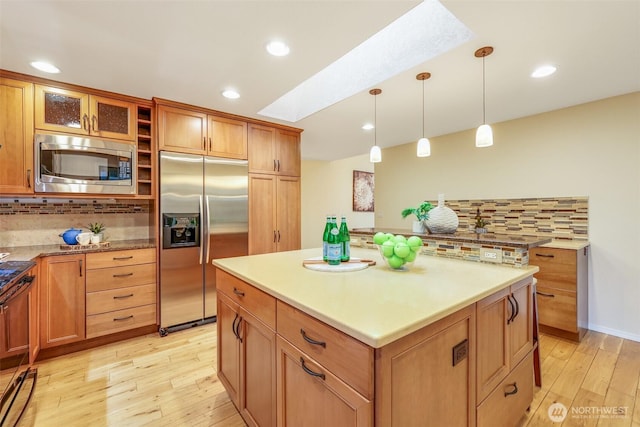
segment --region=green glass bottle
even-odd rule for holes
[[[326,217],[326,221],[324,230],[323,235],[323,261],[327,262],[327,251],[329,234],[331,227],[331,218],[328,214]]]
[[[342,216],[341,220],[341,224],[339,230],[339,234],[341,242],[341,261],[346,262],[350,260],[350,236],[346,221],[346,217]]]
[[[336,217],[331,217],[331,227],[329,233],[327,248],[327,261],[329,265],[339,265],[341,261],[341,252],[342,246],[339,235],[339,230],[336,221]]]

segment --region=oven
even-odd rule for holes
[[[30,290],[35,277],[26,274],[36,264],[32,262],[6,262],[0,264],[0,387],[2,393],[0,397],[0,427],[6,427],[15,426],[23,416],[35,388],[37,373],[35,369],[30,368],[30,337],[29,333],[31,300]]]

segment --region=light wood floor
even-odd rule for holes
[[[163,338],[154,334],[41,362],[38,367],[39,377],[34,397],[21,425],[42,427],[156,426],[245,426],[215,374],[216,342],[215,323],[170,334]],[[545,335],[541,337],[540,345],[542,362],[543,386],[536,391],[530,412],[521,420],[520,426],[623,426],[640,427],[640,343],[589,331],[584,340],[579,344]],[[584,412],[586,407],[602,411],[612,407],[626,409],[626,414],[621,418],[598,416],[578,418],[571,414],[572,407]],[[552,423],[547,413],[549,406],[556,401],[564,404],[570,411],[564,423]]]

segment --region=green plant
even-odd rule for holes
[[[105,230],[105,227],[103,223],[100,223],[97,222],[93,223],[89,223],[88,228],[92,233],[97,234],[98,234]]]
[[[408,208],[404,209],[401,213],[402,217],[405,218],[411,214],[415,215],[418,221],[422,221],[429,218],[429,211],[434,207],[428,202],[426,201],[421,203],[418,207],[412,208]]]
[[[487,222],[481,217],[480,212],[478,207],[477,212],[475,219],[475,227],[476,229],[481,228],[485,228],[485,227],[487,224]]]

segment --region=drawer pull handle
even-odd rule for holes
[[[237,313],[236,312],[232,325],[232,331],[234,335],[237,339],[239,339],[238,332],[237,334],[236,327],[236,322],[237,322],[239,318],[239,314]]]
[[[516,297],[512,295],[512,298],[515,304],[515,313],[512,319],[512,322],[519,314],[519,305],[518,301]]]
[[[553,294],[545,293],[538,291],[536,291],[536,294],[539,295],[546,297],[550,297],[553,298],[556,296]]]
[[[113,319],[113,321],[122,321],[130,319],[134,317],[134,315],[130,315],[128,316],[116,318]]]
[[[554,258],[554,255],[552,254],[545,254],[535,253],[535,255],[539,257],[550,258]]]
[[[114,274],[113,277],[115,278],[128,277],[133,275],[133,272],[129,272],[131,273],[118,274]]]
[[[131,294],[119,296],[114,296],[113,299],[123,299],[128,298],[134,296],[134,295],[132,292]]]
[[[301,356],[300,359],[300,360],[302,368],[306,373],[312,376],[322,378],[320,379],[325,380],[325,375],[326,374],[322,373],[315,372],[306,367],[304,360]]]
[[[513,384],[507,385],[514,388],[510,391],[505,391],[504,394],[505,397],[510,395],[514,395],[517,394],[518,390],[517,384],[515,381]]]
[[[126,256],[122,257],[113,257],[113,260],[116,261],[124,260],[128,260],[133,258],[133,256]]]
[[[308,337],[303,329],[300,329],[300,332],[304,340],[309,343],[313,345],[318,345],[324,347],[322,348],[326,348],[326,342],[318,341]]]
[[[233,291],[235,295],[241,296],[241,297],[245,296],[245,293],[243,291],[239,290],[238,289],[234,287]]]
[[[507,296],[507,302],[508,300],[511,309],[510,312],[511,313],[508,319],[507,320],[507,325],[511,323],[515,315],[516,310],[511,298],[511,294]]]

